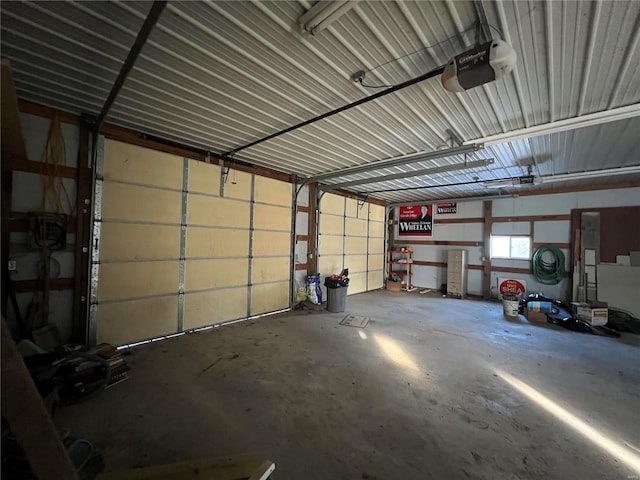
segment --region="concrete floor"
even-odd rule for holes
[[[294,312],[184,336],[134,348],[128,359],[132,366],[131,379],[82,404],[61,409],[55,420],[101,448],[108,470],[252,451],[276,461],[276,478],[283,479],[605,479],[628,479],[640,474],[640,419],[640,337],[629,334],[617,339],[581,334],[548,325],[529,324],[523,317],[514,321],[502,317],[501,304],[381,291],[349,297],[348,312],[373,317],[366,329],[338,325],[345,314]],[[545,397],[588,425],[571,426],[541,407]],[[601,448],[606,441],[627,453],[627,464]]]

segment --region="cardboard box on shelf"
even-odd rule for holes
[[[605,325],[608,321],[608,308],[592,305],[585,303],[573,302],[574,311],[577,318],[586,322],[594,326],[600,326]]]

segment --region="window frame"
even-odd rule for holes
[[[512,235],[490,234],[490,259],[507,260],[518,260],[522,261],[531,260],[533,252],[533,243],[531,235]],[[513,238],[518,239],[527,239],[529,243],[529,251],[528,256],[524,257],[515,257],[511,256],[512,242],[511,244]],[[496,237],[509,238],[509,256],[498,256],[494,255],[493,250],[493,238]]]

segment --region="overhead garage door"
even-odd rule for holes
[[[324,276],[340,272],[344,267],[349,269],[350,284],[348,292],[352,294],[381,288],[383,283],[384,257],[384,223],[385,207],[333,194],[327,193],[322,196],[319,208],[320,212],[318,250],[318,269]]]
[[[219,166],[187,159],[107,139],[103,144],[102,179],[97,180],[96,191],[90,320],[91,341],[121,344],[172,334],[204,326],[288,308],[290,299],[292,184],[233,170],[225,176]]]

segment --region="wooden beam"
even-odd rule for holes
[[[571,214],[554,214],[552,215],[545,215],[523,216],[493,217],[492,221],[495,223],[520,222],[525,222],[556,221],[567,221],[571,219]]]
[[[1,396],[2,414],[6,419],[36,477],[41,480],[77,480],[77,474],[70,461],[66,450],[60,438],[56,427],[47,411],[42,398],[36,387],[12,338],[4,319],[2,317],[1,334]]]
[[[531,268],[524,268],[508,267],[496,266],[492,266],[492,271],[498,272],[509,273],[513,273],[526,275],[530,275],[533,273],[532,272]]]
[[[395,245],[432,245],[455,246],[478,247],[483,246],[483,242],[479,241],[464,241],[424,240],[412,240],[398,239],[395,241]]]
[[[308,242],[309,240],[309,236],[307,235],[297,234],[296,237],[296,241],[301,241]]]
[[[297,208],[297,212],[304,213],[308,213],[309,211],[309,207],[307,206],[298,205]]]
[[[76,168],[68,166],[60,166],[56,167],[56,172],[51,171],[52,167],[46,167],[43,162],[35,161],[24,159],[19,160],[17,159],[10,159],[9,166],[10,170],[51,176],[55,176],[65,178],[76,179]]]
[[[558,248],[563,249],[570,249],[571,247],[571,243],[565,242],[567,243],[561,242],[533,242],[532,244],[533,250],[535,250],[543,246],[548,245],[552,245]]]
[[[492,212],[493,201],[484,201],[483,204],[484,226],[483,233],[483,241],[484,251],[482,259],[483,259],[483,267],[482,288],[483,296],[486,300],[491,298],[491,272],[490,243],[491,238],[493,221]]]
[[[302,270],[306,270],[308,269],[308,265],[305,263],[303,264],[295,264],[295,270],[299,271]]]
[[[24,212],[11,212],[8,217],[6,217],[3,219],[9,232],[27,232],[28,228],[28,214]],[[67,233],[76,233],[76,216],[67,216]]]
[[[432,221],[436,224],[451,224],[472,223],[484,223],[484,218],[478,217],[476,218],[437,218]]]
[[[318,270],[317,250],[318,240],[318,183],[310,183],[308,186],[309,203],[308,226],[307,262],[307,270],[309,275],[317,274]]]
[[[38,291],[42,288],[39,280],[32,279],[30,280],[13,280],[12,283],[13,290],[17,293],[25,293]],[[73,289],[75,284],[74,278],[51,278],[49,288],[52,290],[64,290]]]

